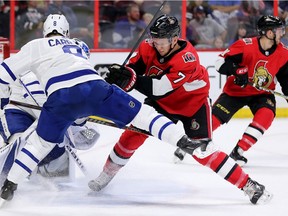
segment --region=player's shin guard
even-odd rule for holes
[[[39,162],[51,151],[55,144],[47,142],[41,139],[37,134],[35,130],[29,137],[25,146],[19,153],[8,175],[7,180],[4,184],[1,190],[1,197],[6,197],[2,194],[6,193],[7,197],[7,200],[11,200],[19,182],[24,180],[36,167]],[[9,186],[13,185],[13,187]]]
[[[150,132],[152,135],[159,139],[169,143],[175,146],[176,146],[178,141],[185,135],[185,132],[183,128],[175,125],[173,122],[164,116],[158,113],[151,107],[147,105],[143,104],[139,112],[136,116],[131,123],[137,127]]]
[[[217,151],[207,157],[201,159],[201,158],[194,156],[195,159],[201,164],[211,169],[215,172],[220,176],[231,183],[232,184],[239,188],[242,188],[246,183],[248,179],[248,176],[236,162],[232,159],[225,153],[220,151]]]
[[[255,114],[252,123],[249,124],[242,137],[237,144],[242,150],[246,151],[250,148],[262,137],[264,133],[271,125],[273,121],[274,117],[274,113],[270,109],[266,108],[260,108]]]

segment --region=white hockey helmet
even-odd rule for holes
[[[65,37],[69,37],[69,24],[65,16],[64,15],[56,14],[50,14],[44,23],[43,28],[43,35],[45,38],[48,34],[53,33],[57,33],[62,35]]]

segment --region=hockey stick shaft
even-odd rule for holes
[[[253,83],[249,82],[248,84],[251,86],[255,87],[257,89],[265,91],[275,95],[283,98],[287,100],[288,100],[288,96],[285,95],[280,93],[280,92],[275,91],[271,89],[266,88],[261,86],[259,86]]]
[[[87,120],[90,122],[97,123],[103,125],[112,127],[117,128],[119,128],[115,123],[110,121],[106,119],[101,118],[96,116],[90,116]],[[9,103],[15,105],[24,107],[39,110],[41,110],[41,108],[42,107],[31,104],[21,102],[12,100],[10,100]],[[144,130],[142,130],[138,128],[127,126],[125,126],[121,129],[125,129],[130,130],[135,132],[144,134],[149,135],[150,135],[150,133]]]
[[[163,1],[159,8],[158,9],[155,13],[153,17],[142,33],[141,35],[136,42],[128,55],[124,61],[122,65],[122,66],[126,65],[126,64],[132,55],[138,47],[141,42],[144,38],[148,30],[152,24],[153,24],[157,17],[159,13],[163,8],[164,4],[165,6],[166,1]]]

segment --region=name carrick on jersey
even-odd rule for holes
[[[10,83],[16,80],[19,75],[28,71],[32,71],[37,77],[44,89],[46,94],[49,95],[59,89],[69,87],[88,81],[102,79],[97,73],[87,59],[85,52],[78,46],[75,43],[72,39],[62,37],[62,36],[36,39],[24,45],[18,53],[5,60],[0,66],[0,81]]]
[[[128,66],[134,69],[138,75],[142,75],[152,77],[152,85],[148,87],[142,85],[146,85],[147,83],[141,83],[141,79],[137,81],[136,89],[148,97],[156,101],[160,107],[161,107],[170,114],[177,114],[190,117],[206,102],[209,95],[209,87],[210,89],[209,77],[207,71],[200,63],[198,55],[192,45],[183,40],[179,39],[178,44],[182,47],[178,51],[167,57],[161,57],[153,47],[149,43],[147,39],[140,44],[137,54],[130,59]]]
[[[237,63],[241,66],[248,66],[248,71],[249,81],[266,88],[274,90],[278,80],[282,88],[283,93],[288,96],[288,72],[287,68],[288,64],[288,48],[281,43],[275,47],[270,49],[270,51],[265,51],[260,48],[258,37],[253,38],[246,38],[238,41],[233,44],[226,50],[220,55],[220,57],[232,59],[233,62]],[[259,90],[249,85],[244,88],[239,87],[233,83],[235,78],[234,76],[229,76],[223,90],[226,93],[231,96],[250,96],[262,94],[268,94],[267,92]]]

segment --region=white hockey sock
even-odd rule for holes
[[[36,132],[35,130],[29,137],[26,144],[19,153],[9,173],[7,178],[14,183],[18,184],[20,182],[24,180],[36,167],[41,160],[52,150],[55,145],[55,144],[45,141],[41,138],[40,138]]]
[[[157,112],[151,107],[147,105],[143,104],[140,110],[131,123],[135,126],[150,132],[152,135],[159,139],[169,143],[175,146],[177,145],[177,143],[185,134],[184,128],[177,125],[176,125],[170,120],[166,117],[162,115]]]

